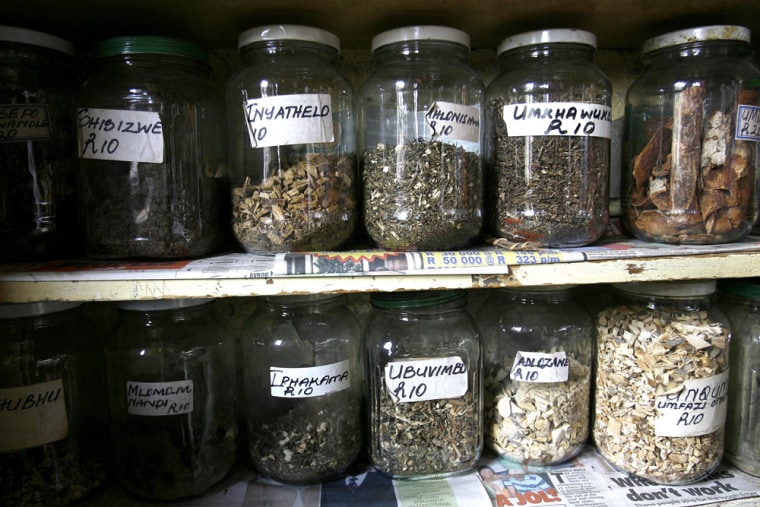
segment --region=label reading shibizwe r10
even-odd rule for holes
[[[611,138],[611,110],[609,106],[587,103],[563,102],[546,102],[544,103],[526,103],[505,105],[502,112],[509,136],[581,136]]]
[[[701,379],[687,380],[678,392],[655,397],[655,406],[657,410],[657,415],[655,419],[655,435],[666,437],[685,437],[705,435],[716,431],[722,427],[725,421],[727,412],[727,391],[729,374],[727,370],[721,374]]]
[[[48,139],[51,135],[47,106],[43,104],[37,105],[30,105],[10,104],[8,105],[0,105],[0,142],[6,142],[36,140]]]
[[[193,380],[184,380],[183,381],[163,382],[127,382],[126,386],[127,392],[127,409],[129,414],[143,416],[163,416],[184,414],[193,412]]]
[[[251,146],[255,148],[310,143],[328,143],[334,141],[331,95],[327,94],[294,94],[246,100],[244,104],[244,110]]]
[[[567,382],[569,375],[569,360],[565,352],[546,353],[534,352],[517,352],[510,375],[511,380],[539,383],[546,383]]]
[[[456,398],[466,395],[468,388],[468,378],[466,365],[459,356],[430,359],[421,359],[391,362],[386,365],[384,375],[385,384],[394,402],[399,403]]]
[[[350,360],[344,360],[339,362],[321,366],[297,368],[270,367],[270,393],[272,397],[289,398],[304,398],[321,396],[350,388]]]
[[[105,109],[82,108],[77,111],[77,133],[79,153],[79,158],[90,159],[150,163],[164,163],[164,148],[163,127],[158,112]]]
[[[760,141],[760,107],[747,105],[739,105],[738,109],[736,131],[736,139],[741,140]]]
[[[29,385],[10,388],[0,389],[0,452],[7,452],[34,447],[61,440],[66,438],[68,434],[68,421],[63,383],[62,378],[50,381]]]
[[[425,114],[425,120],[432,133],[432,139],[447,139],[478,143],[480,136],[480,110],[475,107],[440,101],[434,103]]]

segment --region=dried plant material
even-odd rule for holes
[[[670,178],[670,196],[671,204],[670,209],[673,213],[675,220],[688,219],[688,215],[693,215],[692,203],[696,194],[700,163],[700,135],[702,120],[702,105],[704,98],[704,89],[699,86],[691,86],[676,94],[674,100],[674,112],[672,142],[672,154]],[[681,216],[682,212],[686,217]]]
[[[570,357],[569,376],[567,382],[527,382],[510,380],[510,372],[514,358],[505,357],[502,366],[496,365],[485,377],[485,412],[486,442],[497,452],[508,459],[518,463],[541,466],[562,462],[576,454],[587,442],[590,388],[590,368]]]
[[[483,220],[481,161],[478,155],[451,144],[421,139],[393,147],[381,144],[364,154],[362,170],[364,189],[364,223],[370,237],[382,247],[394,249],[447,249],[465,246],[478,237]]]
[[[599,450],[608,461],[620,469],[660,483],[684,483],[698,480],[708,474],[721,459],[723,447],[723,428],[695,436],[660,436],[656,430],[657,417],[662,414],[657,407],[657,397],[682,392],[687,381],[712,378],[726,372],[728,367],[727,342],[729,331],[721,323],[711,320],[705,311],[691,312],[664,305],[653,309],[643,303],[605,309],[597,316],[597,371],[595,405],[594,440]]]
[[[310,154],[298,163],[269,177],[257,185],[252,185],[248,178],[241,187],[232,189],[232,222],[235,235],[242,246],[248,251],[274,251],[327,250],[336,248],[349,239],[356,223],[355,214],[354,166],[351,157],[347,156],[336,160],[332,155]]]

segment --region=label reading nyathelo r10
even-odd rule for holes
[[[8,104],[6,105],[0,105],[0,142],[9,142],[39,140],[49,139],[51,135],[47,105],[41,104]]]
[[[350,361],[347,359],[342,361],[321,366],[296,368],[276,367],[270,367],[270,393],[272,397],[289,398],[302,398],[317,397],[344,390],[349,388],[351,384],[350,373]]]
[[[129,414],[143,416],[165,416],[191,413],[193,409],[193,380],[188,380],[168,382],[134,382],[128,381],[126,385],[127,393],[127,409]]]
[[[68,435],[68,420],[63,382],[62,378],[24,386],[0,389],[0,452],[8,452],[35,447],[65,439]]]
[[[727,394],[729,371],[717,375],[700,379],[694,379],[685,381],[682,388],[676,392],[655,397],[655,406],[657,413],[655,420],[655,435],[665,437],[689,437],[705,435],[719,430],[725,423],[727,411]]]
[[[399,403],[457,398],[464,396],[468,389],[468,381],[467,366],[459,356],[427,359],[415,359],[390,362],[385,366],[384,377],[386,387],[395,403]]]
[[[569,359],[564,351],[552,353],[530,352],[523,352],[521,351],[516,354],[510,374],[510,378],[514,381],[521,381],[539,383],[548,383],[567,382],[569,375]]]
[[[158,112],[87,108],[80,108],[77,113],[77,133],[79,153],[79,158],[102,160],[149,163],[164,163],[164,149],[163,126]]]
[[[331,95],[327,94],[293,94],[246,100],[243,105],[251,146],[255,148],[312,143],[328,143],[334,141]]]
[[[587,103],[564,102],[547,102],[543,103],[525,103],[505,105],[502,112],[509,137],[526,136],[579,136],[611,138],[612,115],[610,106]]]
[[[480,136],[480,110],[475,107],[439,101],[432,104],[425,115],[425,120],[434,139],[446,139],[478,143]]]
[[[735,139],[739,140],[760,141],[760,107],[747,105],[739,105],[738,109]]]

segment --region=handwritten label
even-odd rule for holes
[[[295,94],[246,100],[244,104],[244,110],[251,146],[255,148],[310,143],[326,143],[334,141],[331,96],[327,94]]]
[[[426,359],[417,359],[391,362],[386,365],[384,374],[386,386],[395,403],[423,401],[442,399],[456,398],[466,395],[468,388],[468,382],[467,367],[460,357],[453,356],[444,358]]]
[[[301,398],[316,397],[348,389],[351,384],[350,379],[349,360],[344,360],[339,362],[321,366],[298,368],[270,367],[270,393],[272,397],[291,398]]]
[[[565,102],[548,102],[544,103],[526,103],[505,105],[502,112],[509,137],[524,136],[582,136],[611,138],[612,112],[609,106],[587,103]]]
[[[63,383],[62,378],[50,381],[31,385],[0,389],[0,452],[14,451],[38,446],[64,439],[68,436],[68,421]]]
[[[49,139],[51,135],[47,105],[42,104],[38,105],[12,105],[0,105],[0,142],[6,142]]]
[[[127,393],[127,409],[129,414],[141,416],[163,416],[184,414],[193,412],[193,380],[188,380],[168,382],[134,382],[128,381],[126,385]]]
[[[521,381],[537,383],[546,383],[567,382],[569,375],[569,360],[564,351],[552,353],[528,352],[518,351],[514,360],[510,375],[510,378],[515,381]]]
[[[440,101],[432,104],[425,115],[425,120],[432,133],[432,139],[450,139],[478,143],[480,136],[480,110],[475,107]]]
[[[760,141],[760,107],[747,105],[739,105],[738,109],[736,131],[736,139],[743,140]]]
[[[675,393],[662,395],[655,398],[655,406],[657,410],[657,415],[655,419],[655,435],[666,437],[684,437],[705,435],[716,431],[722,427],[725,421],[727,412],[727,393],[729,372],[727,371],[721,374],[701,379],[687,380],[679,391]]]
[[[80,108],[77,113],[77,130],[79,157],[87,159],[152,163],[162,163],[164,159],[164,149],[163,126],[158,112],[148,112],[124,110]]]

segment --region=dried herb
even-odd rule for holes
[[[478,236],[482,223],[482,193],[481,160],[479,156],[458,146],[441,142],[420,139],[398,146],[378,145],[375,149],[367,151],[363,155],[364,224],[370,237],[382,247],[394,249],[447,249],[465,246]]]

